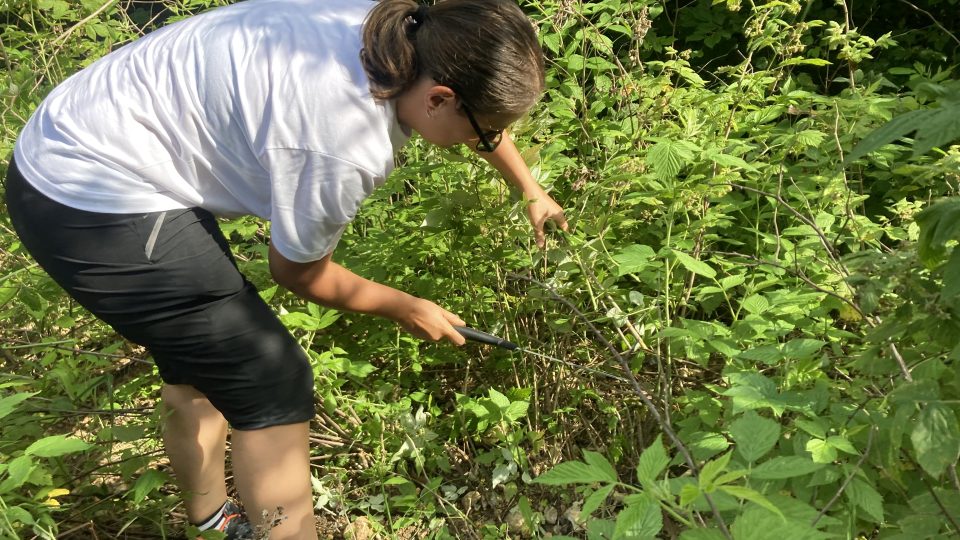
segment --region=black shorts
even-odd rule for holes
[[[148,348],[165,383],[190,385],[201,391],[236,429],[252,429],[309,421],[314,415],[312,368],[304,351],[239,270],[213,214],[199,208],[137,214],[113,214],[89,212],[67,207],[44,196],[25,180],[11,160],[5,185],[9,216],[21,240],[42,268],[79,303],[123,336]]]

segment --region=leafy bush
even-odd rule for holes
[[[441,302],[469,322],[547,356],[419,343],[387,322],[307,305],[271,284],[266,259],[267,225],[248,218],[224,222],[242,268],[309,352],[316,367],[318,414],[313,426],[319,516],[338,534],[352,520],[384,535],[484,538],[551,534],[590,538],[814,538],[829,537],[935,538],[957,534],[960,505],[957,361],[960,356],[960,226],[956,64],[956,0],[940,0],[898,17],[907,3],[889,0],[857,4],[701,2],[669,7],[654,2],[535,0],[522,3],[537,25],[548,60],[547,90],[540,106],[514,130],[533,173],[567,209],[574,231],[551,234],[546,251],[534,248],[520,199],[471,154],[410,143],[388,183],[371,197],[338,248],[339,261],[362,275]],[[166,534],[179,512],[157,444],[156,379],[141,352],[118,338],[67,299],[30,261],[7,226],[0,233],[0,303],[3,364],[0,405],[0,532],[13,536]],[[100,55],[170,17],[183,17],[217,2],[114,3],[42,1],[0,4],[5,62],[2,150],[10,152],[17,130],[47,89]]]

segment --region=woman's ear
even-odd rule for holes
[[[427,90],[424,95],[424,101],[427,117],[433,117],[439,113],[446,106],[455,107],[456,103],[456,94],[449,87],[441,85],[434,85]]]

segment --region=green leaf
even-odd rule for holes
[[[614,468],[604,456],[596,452],[583,450],[584,460],[590,467],[603,472],[605,476],[604,481],[614,483],[618,481],[617,473]]]
[[[702,468],[699,475],[699,484],[702,491],[710,493],[713,489],[713,482],[718,475],[725,470],[731,458],[732,452],[728,452],[716,460],[714,460],[706,463]]]
[[[84,451],[93,446],[77,438],[69,438],[64,435],[54,435],[38,440],[33,443],[25,450],[25,454],[40,457],[57,457],[65,454]]]
[[[780,425],[775,421],[762,417],[754,411],[748,411],[730,425],[730,434],[736,445],[736,449],[743,458],[752,463],[767,454],[774,446],[778,440],[781,432]]]
[[[848,499],[853,503],[865,510],[876,523],[882,523],[884,515],[882,496],[868,483],[860,478],[854,478],[845,491]]]
[[[780,67],[785,67],[795,65],[802,65],[823,66],[832,65],[832,63],[826,59],[795,57],[786,60],[780,64]]]
[[[22,402],[39,393],[39,392],[23,392],[0,398],[0,419],[8,415],[16,409]]]
[[[613,539],[636,539],[655,538],[663,526],[662,513],[659,504],[647,497],[643,497],[628,506],[618,514]]]
[[[960,138],[960,104],[951,106],[942,106],[931,111],[935,114],[930,115],[924,123],[918,127],[913,149],[913,157],[925,154],[935,147],[944,146]]]
[[[505,411],[510,405],[510,400],[503,394],[492,388],[489,391],[489,398],[493,404],[497,407],[502,411]]]
[[[511,422],[516,421],[526,416],[529,405],[529,403],[525,401],[513,401],[504,412],[504,417],[511,421]]]
[[[807,433],[815,437],[822,439],[826,439],[826,429],[820,422],[813,420],[809,420],[801,418],[796,418],[793,423]]]
[[[757,172],[757,168],[751,165],[741,158],[733,155],[725,154],[718,152],[710,152],[706,157],[720,166],[743,169],[752,172]]]
[[[143,501],[147,496],[158,488],[164,485],[172,480],[169,474],[160,470],[150,468],[145,471],[137,480],[133,487],[132,494],[133,500],[138,503]]]
[[[586,498],[581,509],[581,516],[590,516],[599,508],[615,487],[615,484],[608,484],[599,488]]]
[[[655,483],[657,479],[667,466],[670,460],[664,449],[662,441],[662,435],[658,435],[655,441],[646,449],[642,453],[636,470],[638,481],[645,486]]]
[[[744,299],[741,303],[743,309],[752,314],[760,314],[768,310],[770,305],[768,300],[761,295],[755,294]]]
[[[800,339],[793,339],[784,344],[782,351],[785,358],[793,360],[808,360],[814,358],[827,343],[823,341],[814,339],[802,338]]]
[[[651,261],[655,258],[655,252],[650,246],[636,244],[627,247],[612,257],[618,266],[617,270],[618,276],[621,276],[641,271],[651,265]]]
[[[15,523],[20,522],[30,526],[36,522],[31,513],[27,510],[20,506],[13,506],[5,509],[6,516],[11,522]]]
[[[0,307],[2,307],[9,301],[15,297],[20,287],[9,285],[6,284],[0,285]]]
[[[810,452],[812,458],[815,463],[823,463],[821,464],[831,463],[836,460],[837,456],[836,449],[827,441],[819,439],[810,439],[807,443],[805,447],[808,452]]]
[[[763,345],[738,353],[737,358],[763,363],[767,365],[772,365],[782,360],[783,355],[779,347],[775,345]]]
[[[600,468],[593,467],[585,463],[577,461],[564,462],[557,465],[552,469],[542,474],[533,481],[537,483],[549,485],[584,484],[589,484],[597,482],[610,482],[610,477],[609,472]]]
[[[658,178],[662,180],[668,180],[676,177],[681,169],[693,159],[695,151],[700,149],[695,145],[686,141],[673,141],[669,139],[661,139],[648,151],[647,158],[656,173]]]
[[[0,494],[5,493],[18,488],[26,482],[36,465],[29,455],[22,455],[9,462],[6,472],[7,476],[0,485]]]
[[[955,297],[960,296],[960,249],[954,247],[952,253],[943,269],[943,288],[941,294],[944,301],[950,301]]]
[[[902,114],[894,118],[862,139],[846,157],[843,163],[848,164],[874,151],[887,144],[891,143],[923,126],[938,114],[936,109],[921,109]]]
[[[754,468],[751,473],[751,478],[762,480],[772,480],[783,479],[806,475],[815,471],[823,467],[823,465],[801,456],[776,456]]]
[[[859,453],[853,445],[845,437],[839,436],[829,436],[826,440],[832,447],[836,449],[852,455],[859,455]]]
[[[952,240],[960,240],[960,197],[953,197],[938,201],[916,215],[916,221],[920,227],[920,233],[918,241],[918,252],[921,259],[928,268],[934,268],[945,255],[947,243]]]
[[[715,278],[717,272],[707,264],[702,261],[698,260],[683,252],[676,250],[672,250],[678,261],[689,271],[698,275],[710,278]]]
[[[916,459],[926,472],[935,478],[939,477],[947,466],[956,462],[960,453],[960,431],[955,413],[947,405],[935,402],[926,404],[920,411],[910,436]]]
[[[741,499],[747,500],[753,502],[777,515],[782,519],[785,519],[783,513],[771,502],[760,493],[750,488],[739,486],[720,486],[720,489],[727,493]]]

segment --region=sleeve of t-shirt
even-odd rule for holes
[[[271,243],[280,254],[291,261],[304,263],[319,260],[333,251],[346,227],[355,216],[363,201],[372,191],[376,184],[374,174],[355,164],[322,153],[296,149],[268,150],[267,163],[271,179]]]

